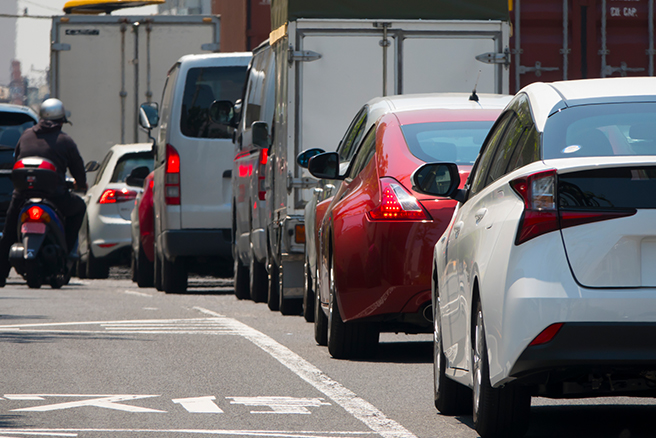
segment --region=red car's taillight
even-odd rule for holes
[[[166,150],[165,181],[165,203],[168,205],[180,205],[180,157],[176,149],[171,145],[167,143]]]
[[[372,220],[376,221],[385,220],[430,220],[430,218],[419,204],[416,198],[395,180],[390,178],[380,178],[381,197],[380,204],[375,208],[368,212],[368,217]]]
[[[101,195],[98,201],[99,204],[108,204],[119,203],[134,200],[136,199],[138,192],[125,188],[120,190],[112,189],[106,189]]]

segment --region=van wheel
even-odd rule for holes
[[[270,310],[275,311],[279,311],[279,268],[276,262],[272,261],[270,270],[268,278],[268,289],[267,304]]]
[[[154,259],[153,280],[153,284],[157,291],[163,291],[162,284],[162,269],[161,256],[158,252],[156,245],[154,251]]]
[[[332,260],[329,269],[330,293],[327,342],[329,353],[335,358],[339,359],[366,358],[374,356],[377,350],[379,339],[379,333],[377,329],[373,324],[359,321],[343,322],[336,296],[336,289],[334,277],[334,263]]]
[[[309,270],[310,268],[308,263],[306,259],[304,273],[305,280],[304,283],[303,312],[303,316],[307,322],[314,322],[315,314],[314,306],[315,302],[315,294],[314,289],[312,285],[312,280],[311,275]]]
[[[267,302],[268,286],[268,278],[265,265],[257,261],[253,255],[251,255],[249,274],[250,298],[255,302]]]
[[[241,262],[239,255],[236,255],[234,259],[234,284],[235,296],[240,300],[248,299],[250,296],[249,286],[248,282],[249,276],[248,269]]]
[[[484,332],[484,323],[481,305],[479,301],[476,308],[476,313],[472,315],[475,319],[472,354],[473,376],[473,418],[475,429],[483,438],[519,437],[524,436],[528,428],[531,398],[530,394],[525,388],[511,383],[499,388],[492,388],[489,376],[489,363]]]
[[[183,293],[187,291],[188,275],[182,259],[178,258],[173,262],[168,260],[163,255],[162,260],[162,289],[167,293]]]
[[[148,287],[152,287],[154,282],[154,263],[149,260],[148,259],[142,246],[139,244],[138,254],[135,261],[135,275],[138,286],[143,288]]]

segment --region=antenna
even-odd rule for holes
[[[473,101],[478,102],[479,100],[478,95],[477,97],[476,91],[479,79],[480,79],[481,71],[480,69],[478,75],[475,85],[475,86],[470,97],[469,98],[470,101]]]

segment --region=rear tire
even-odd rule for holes
[[[139,244],[138,250],[138,254],[136,258],[135,266],[136,270],[135,275],[138,286],[143,288],[148,287],[152,287],[154,284],[154,262],[149,261],[142,246]]]
[[[90,245],[87,248],[86,273],[86,277],[90,279],[105,279],[109,277],[109,265],[101,259],[95,257],[93,254]]]
[[[77,277],[81,279],[85,279],[87,278],[86,274],[87,266],[86,261],[84,261],[80,258],[76,263],[75,272]]]
[[[282,279],[283,279],[284,272],[281,268],[278,273],[279,278],[278,287],[278,291],[279,303],[278,308],[282,315],[300,315],[302,312],[302,298],[285,298],[284,293],[283,283]]]
[[[26,260],[25,265],[25,277],[28,287],[32,289],[37,289],[41,287],[42,283],[42,279],[40,271],[38,264],[36,260],[32,259],[33,260]]]
[[[158,253],[156,246],[155,248],[154,255],[155,255],[153,275],[153,283],[155,288],[159,291],[163,291],[162,284],[162,266],[161,257]]]
[[[317,290],[315,294],[314,314],[314,333],[315,341],[321,346],[327,346],[328,326],[328,322],[326,314],[324,312],[320,302],[320,295]]]
[[[255,302],[266,302],[268,293],[268,278],[265,265],[257,261],[253,255],[251,255],[249,274],[250,298]]]
[[[165,293],[186,293],[188,282],[188,274],[186,270],[182,259],[178,258],[174,261],[168,261],[164,255],[162,258],[162,288]]]
[[[315,305],[315,293],[313,287],[312,278],[309,270],[310,268],[306,259],[304,274],[305,280],[304,284],[303,311],[303,316],[307,322],[314,322],[315,316],[314,303]]]
[[[484,438],[523,437],[528,428],[531,398],[530,394],[525,388],[511,383],[499,388],[492,388],[489,376],[489,363],[484,332],[484,325],[481,305],[479,301],[474,315],[475,321],[472,357],[474,386],[473,393],[473,419],[476,431]]]
[[[239,255],[235,255],[234,262],[234,285],[235,295],[239,300],[250,299],[249,280],[249,273],[247,268],[242,264],[240,260]]]
[[[379,339],[379,332],[373,324],[359,321],[343,322],[336,295],[336,290],[333,264],[332,260],[329,270],[330,289],[327,344],[329,352],[333,357],[338,359],[367,358],[374,356],[377,350]]]
[[[268,288],[267,305],[271,311],[279,311],[279,269],[278,264],[272,261],[268,278]]]

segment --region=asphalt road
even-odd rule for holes
[[[347,361],[331,359],[326,349],[314,343],[312,327],[302,317],[281,315],[260,304],[235,299],[230,280],[192,279],[188,294],[169,295],[150,289],[140,289],[127,279],[125,270],[114,270],[111,280],[74,280],[65,288],[31,290],[15,275],[0,293],[0,438],[39,437],[197,437],[202,436],[310,438],[337,437],[476,437],[470,416],[444,417],[434,409],[432,398],[432,344],[430,335],[383,335],[379,354],[370,361]],[[528,437],[656,437],[652,419],[656,414],[656,403],[650,399],[593,399],[558,401],[534,398]]]

